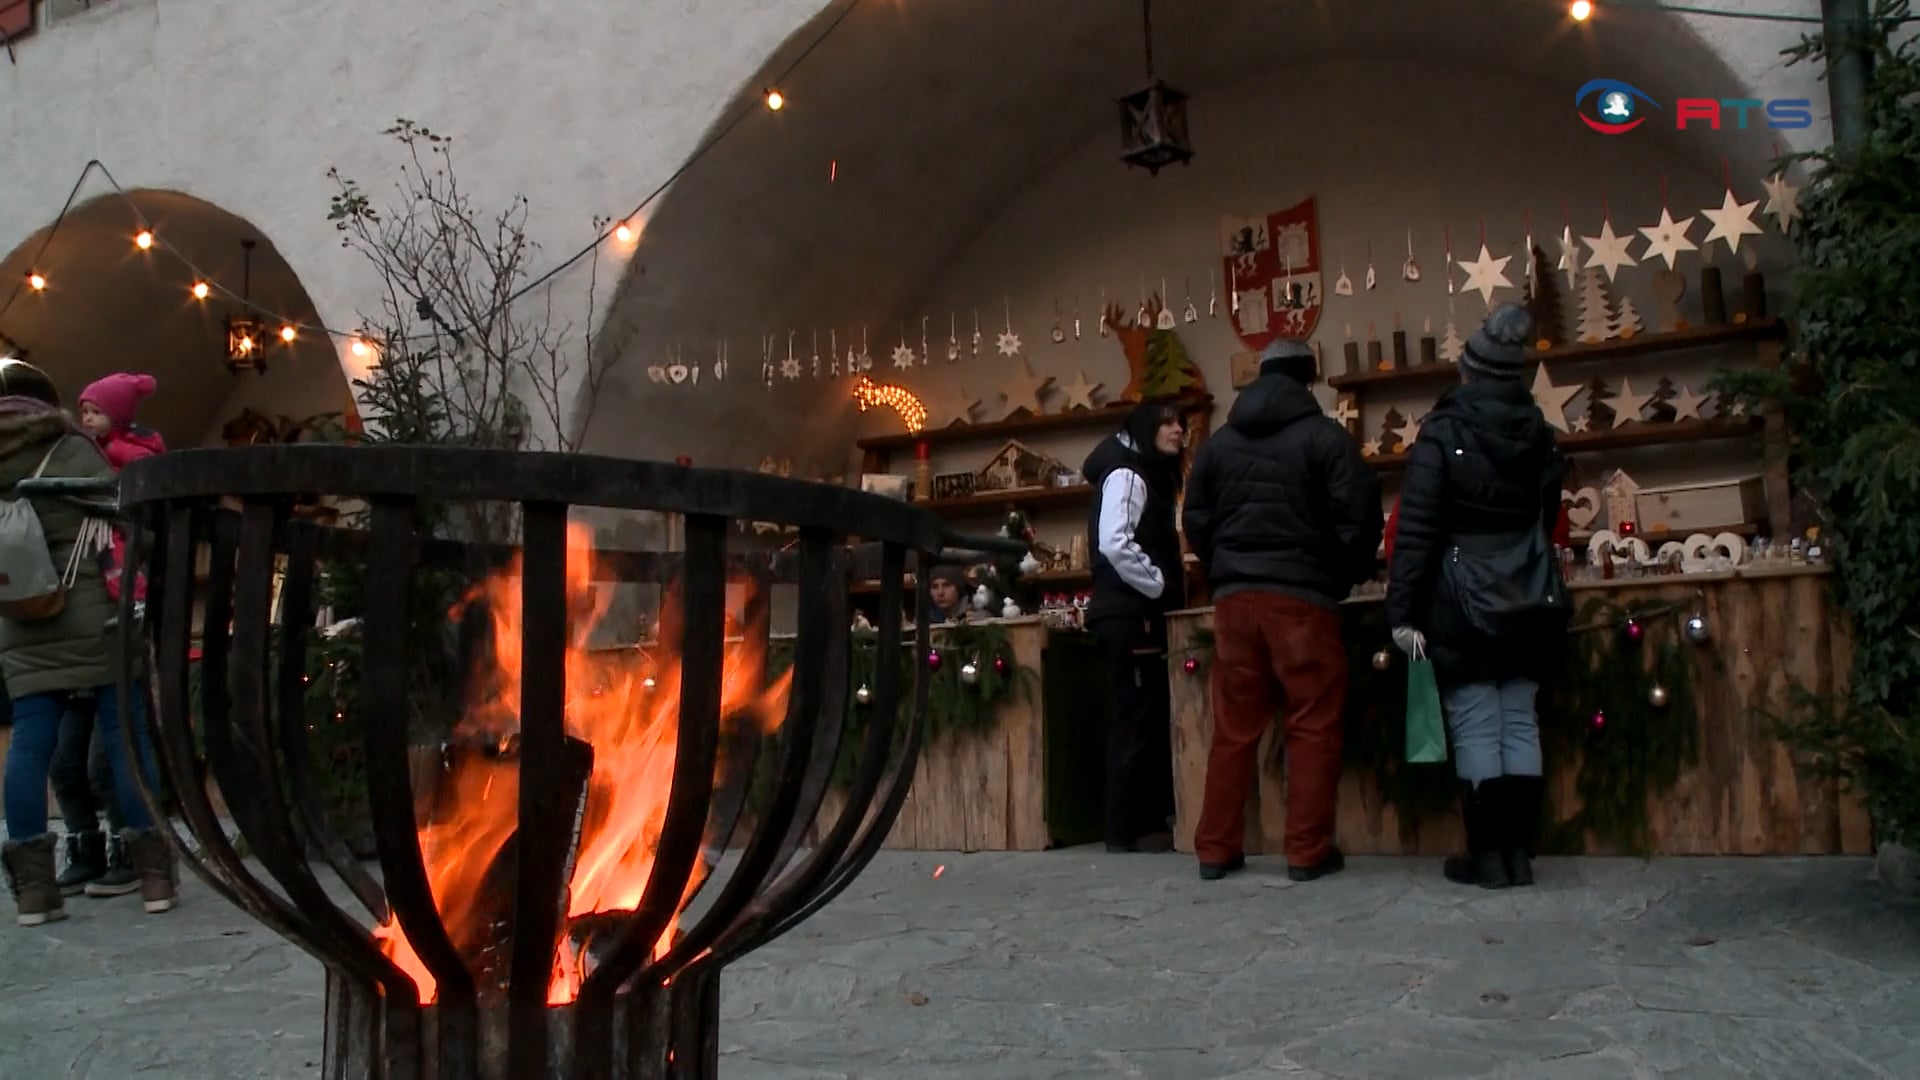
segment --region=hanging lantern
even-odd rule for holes
[[[253,317],[249,308],[251,257],[256,242],[251,238],[241,240],[243,255],[242,308],[225,319],[226,343],[226,365],[235,374],[245,371],[265,372],[265,328],[261,321]]]
[[[1703,614],[1695,614],[1684,622],[1683,632],[1687,641],[1695,645],[1706,645],[1711,639],[1711,631],[1708,623]]]
[[[1655,683],[1648,691],[1647,699],[1650,705],[1659,709],[1664,709],[1669,705],[1671,698],[1670,691],[1661,684]]]
[[[1162,168],[1175,163],[1187,164],[1193,157],[1188,131],[1185,93],[1170,87],[1155,77],[1152,48],[1151,0],[1143,0],[1143,21],[1146,58],[1147,86],[1118,99],[1122,126],[1122,160],[1126,165],[1144,168],[1153,176]]]

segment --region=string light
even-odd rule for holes
[[[783,94],[777,89],[770,89],[766,92],[765,101],[768,109],[772,111],[779,111],[784,107],[785,101]]]
[[[1593,14],[1593,4],[1588,0],[1575,0],[1570,6],[1569,13],[1572,19],[1576,21],[1585,21]]]
[[[294,342],[297,336],[297,332],[294,326],[290,325],[285,325],[280,330],[279,335],[283,342],[290,343]]]
[[[27,281],[30,288],[36,291],[44,290],[47,284],[46,278],[37,272],[28,274]]]
[[[191,291],[193,296],[197,299],[204,300],[208,297],[210,290],[209,285],[203,281],[196,281],[192,287]]]
[[[891,407],[904,423],[909,433],[916,433],[924,428],[928,415],[927,409],[913,393],[904,387],[890,384],[876,384],[868,377],[863,375],[854,389],[854,395],[862,413],[873,407],[883,406]]]
[[[142,229],[136,236],[134,240],[135,246],[140,250],[145,251],[151,249],[154,242],[154,238],[151,231]]]
[[[350,344],[350,351],[354,356],[364,358],[372,351],[365,341],[359,338],[354,338]]]
[[[623,244],[632,243],[634,239],[635,235],[628,223],[622,222],[614,230],[614,235],[617,240]]]

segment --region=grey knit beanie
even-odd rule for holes
[[[1284,374],[1304,385],[1311,385],[1317,377],[1317,362],[1311,346],[1303,339],[1282,337],[1271,341],[1262,352],[1259,373],[1262,377],[1274,374]]]
[[[1459,361],[1462,367],[1481,377],[1518,380],[1524,376],[1526,359],[1525,350],[1533,336],[1533,319],[1525,307],[1516,303],[1505,303],[1493,309],[1466,343]]]

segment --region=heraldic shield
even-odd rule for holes
[[[1231,315],[1236,333],[1256,353],[1277,337],[1309,338],[1315,329],[1323,307],[1322,246],[1318,228],[1316,198],[1309,197],[1291,207],[1260,217],[1222,217],[1223,280],[1228,283],[1231,296]]]

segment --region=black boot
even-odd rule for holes
[[[1446,858],[1442,873],[1450,881],[1493,889],[1508,887],[1511,882],[1499,843],[1497,811],[1500,785],[1496,779],[1481,782],[1478,787],[1463,781],[1461,786],[1462,816],[1468,840],[1467,853]]]
[[[112,838],[108,848],[107,866],[104,873],[85,885],[85,892],[89,897],[102,898],[124,895],[139,890],[141,886],[141,878],[133,864],[123,836],[117,835]]]
[[[1513,886],[1531,886],[1535,880],[1531,862],[1544,794],[1544,778],[1536,776],[1509,776],[1503,778],[1505,790],[1507,829],[1504,857]]]
[[[87,831],[66,836],[66,869],[58,876],[57,883],[62,896],[78,895],[90,883],[99,879],[108,871],[105,835],[98,828]]]

